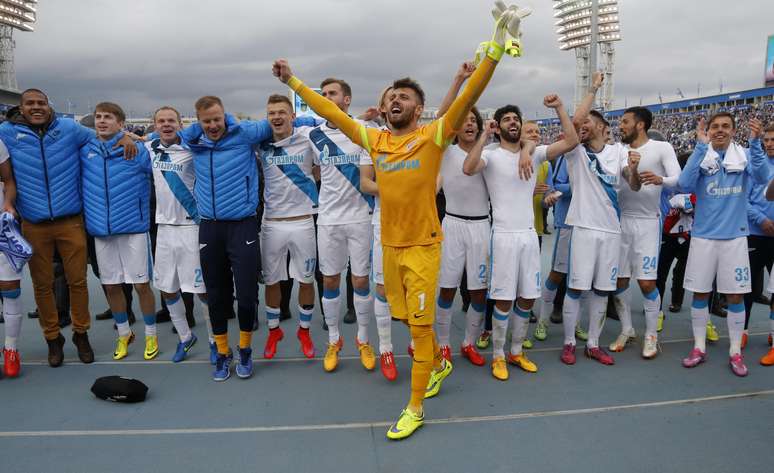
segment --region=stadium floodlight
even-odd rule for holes
[[[613,75],[615,51],[612,43],[621,40],[620,30],[618,0],[554,0],[554,17],[557,18],[556,25],[560,50],[576,50],[576,82],[575,105],[579,104],[586,92],[590,83],[592,72],[598,70],[598,55],[601,53],[605,78],[603,89],[598,105],[605,109],[611,108],[613,99]]]
[[[13,39],[13,29],[28,32],[34,31],[33,24],[36,20],[36,8],[37,0],[0,0],[0,88],[7,90],[16,91],[18,88],[15,75],[14,60],[15,43]]]

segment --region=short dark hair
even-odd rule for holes
[[[197,113],[203,110],[205,110],[217,105],[224,109],[223,104],[220,98],[216,96],[203,96],[196,101],[194,105],[195,109]]]
[[[774,132],[774,122],[772,122],[764,129],[764,133],[769,133]]]
[[[732,123],[732,127],[736,130],[736,121],[734,115],[729,112],[722,111],[712,114],[707,124],[708,127],[717,119],[725,117],[730,119]]]
[[[413,90],[417,95],[422,106],[425,102],[425,94],[423,90],[419,84],[411,78],[406,77],[397,80],[393,82],[392,87],[393,90],[401,88],[407,88]]]
[[[494,116],[494,120],[499,124],[501,120],[506,114],[511,113],[516,114],[520,122],[522,122],[522,114],[518,106],[509,104],[501,107],[496,110]]]
[[[115,116],[119,122],[125,122],[126,118],[125,114],[122,108],[118,105],[114,103],[110,102],[101,102],[96,105],[94,110],[95,114],[98,112],[109,113]]]
[[[20,98],[20,105],[23,100],[24,96],[29,93],[38,93],[44,96],[45,97],[47,102],[49,101],[48,97],[42,90],[35,88],[28,88],[21,93]]]
[[[288,105],[293,112],[293,107],[292,103],[289,98],[285,95],[277,94],[272,94],[268,97],[267,104],[284,103]]]
[[[600,112],[596,110],[592,110],[589,112],[589,116],[595,118],[601,122],[604,126],[609,127],[610,127],[610,123],[605,119],[601,112]]]
[[[352,93],[350,85],[345,81],[340,79],[332,78],[325,78],[320,85],[321,89],[328,85],[333,84],[338,84],[342,90],[344,96],[352,97]]]
[[[623,114],[630,113],[635,117],[635,121],[644,122],[644,131],[647,132],[651,128],[653,120],[653,116],[651,112],[646,107],[639,106],[627,108]]]
[[[182,123],[181,116],[179,112],[174,107],[165,105],[166,106],[159,107],[153,114],[153,121],[155,122],[156,117],[158,113],[165,110],[169,111],[173,111],[176,115],[177,119],[179,123]]]

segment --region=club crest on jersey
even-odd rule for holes
[[[598,177],[602,181],[609,185],[615,186],[618,182],[618,175],[607,174],[599,168],[598,170],[598,163],[594,160],[589,160],[588,165],[590,171]]]
[[[320,154],[319,159],[322,165],[334,165],[353,164],[358,165],[360,161],[360,155],[348,153],[349,154],[331,156],[329,151],[329,147],[325,145],[323,150]]]
[[[386,172],[390,172],[404,170],[411,170],[420,168],[420,161],[416,159],[402,161],[389,163],[386,159],[386,155],[380,155],[376,161],[376,167],[381,171]]]

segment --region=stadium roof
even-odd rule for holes
[[[737,103],[741,101],[753,100],[759,98],[774,97],[774,87],[765,87],[735,92],[727,94],[722,94],[703,97],[656,104],[643,105],[648,109],[655,114],[660,113],[678,113],[705,108],[714,105],[719,105],[726,106],[731,102]],[[604,112],[607,117],[617,117],[623,115],[625,108],[618,109]],[[560,122],[555,118],[536,120],[541,125],[554,124]]]

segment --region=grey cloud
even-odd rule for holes
[[[270,64],[277,57],[287,57],[298,75],[311,84],[331,75],[344,78],[353,85],[355,110],[372,104],[382,87],[397,77],[409,75],[423,83],[430,105],[440,102],[459,63],[471,57],[477,45],[491,35],[490,0],[405,1],[369,2],[352,0],[288,1],[190,1],[41,0],[35,33],[16,33],[16,66],[20,87],[39,87],[47,90],[60,111],[69,99],[81,114],[100,100],[113,100],[140,116],[165,103],[190,113],[197,97],[208,93],[222,96],[229,110],[262,116],[266,95],[287,90],[269,74]],[[769,26],[774,10],[771,0],[745,0],[729,11],[706,6],[717,3],[698,0],[667,1],[620,0],[623,41],[617,44],[616,93],[617,105],[656,101],[660,91],[666,99],[674,99],[678,86],[688,95],[695,94],[697,83],[702,82],[702,93],[715,93],[722,77],[727,91],[761,86],[765,39],[774,30]],[[525,57],[515,60],[506,57],[478,105],[484,108],[517,102],[529,117],[547,115],[541,104],[543,95],[557,91],[569,105],[572,101],[575,64],[574,53],[558,51],[550,0],[532,0],[535,13],[523,22]]]

